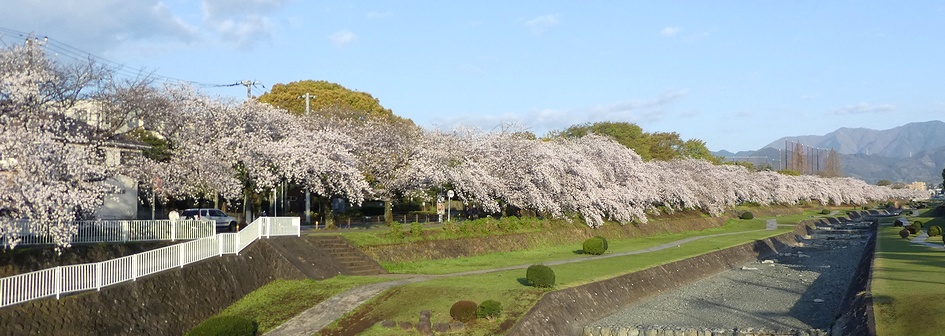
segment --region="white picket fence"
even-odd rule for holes
[[[137,278],[178,267],[182,267],[190,263],[225,254],[237,254],[255,240],[272,236],[300,236],[300,219],[296,217],[261,217],[237,233],[222,233],[154,250],[102,262],[63,266],[12,276],[0,279],[0,308],[32,300],[54,296],[58,299],[64,294],[88,290],[99,290],[103,287],[127,281],[135,281]]]
[[[118,243],[152,241],[164,240],[169,241],[197,239],[214,235],[216,231],[214,221],[192,220],[95,220],[93,221],[74,221],[78,231],[68,240],[73,244],[92,243]],[[38,245],[46,245],[53,244],[53,239],[44,233],[43,229],[27,221],[19,221],[17,225],[17,235],[20,240],[15,246]],[[0,246],[6,248],[10,247],[10,242],[5,239],[0,239]]]

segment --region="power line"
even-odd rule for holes
[[[181,82],[190,84],[201,87],[228,87],[245,85],[239,82],[225,84],[209,83],[182,79],[161,75],[154,72],[147,72],[144,68],[136,70],[129,66],[93,54],[47,36],[43,36],[41,42],[48,51],[54,52],[56,56],[62,56],[73,60],[82,62],[91,60],[105,65],[116,74],[124,77],[137,78],[146,77],[168,82]],[[27,33],[7,28],[0,27],[0,43],[7,47],[13,46],[9,43],[3,40],[3,36],[12,37],[16,40],[20,40],[25,41],[30,39],[39,42],[40,38],[35,34]]]

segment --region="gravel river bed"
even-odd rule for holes
[[[865,246],[865,239],[809,240],[788,252],[744,265],[657,296],[643,300],[619,312],[590,324],[594,326],[651,326],[687,328],[728,329],[762,328],[768,330],[829,330],[849,285]]]

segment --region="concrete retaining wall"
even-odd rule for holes
[[[704,328],[686,328],[653,326],[607,327],[601,327],[585,327],[583,336],[827,336],[827,332],[820,330],[772,330],[760,328],[725,329],[723,328],[714,329]]]
[[[549,293],[542,297],[536,305],[509,330],[508,335],[582,335],[583,326],[600,318],[614,313],[624,307],[641,299],[656,295],[755,260],[786,250],[797,242],[795,231],[767,239],[753,242],[644,270],[610,279]],[[796,231],[805,231],[812,223],[798,224]]]
[[[853,335],[876,336],[876,325],[873,310],[873,303],[871,293],[871,281],[878,231],[878,221],[874,221],[871,230],[873,234],[869,239],[865,247],[861,258],[851,281],[850,286],[839,309],[839,313],[831,331],[831,335]]]
[[[233,255],[213,258],[173,270],[138,279],[137,281],[105,288],[98,292],[83,292],[57,300],[53,298],[33,301],[0,309],[0,335],[181,335],[205,319],[215,314],[252,291],[276,279],[299,279],[304,278],[300,271],[289,263],[269,246],[265,239],[252,244],[238,256]]]

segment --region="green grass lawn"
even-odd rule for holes
[[[390,319],[400,321],[416,321],[421,310],[430,310],[432,314],[431,322],[449,322],[449,307],[458,300],[470,300],[478,303],[490,299],[502,302],[503,314],[499,319],[478,321],[468,331],[473,335],[493,335],[505,329],[501,326],[504,321],[509,325],[528,311],[548,289],[537,289],[524,285],[525,270],[521,269],[458,277],[443,278],[397,287],[386,292],[381,299],[358,308],[373,320]],[[646,248],[637,245],[653,246],[663,243],[695,236],[719,233],[743,232],[737,234],[701,239],[671,248],[647,253],[550,266],[556,273],[556,290],[606,279],[663,264],[769,237],[789,231],[791,228],[781,228],[777,231],[756,231],[763,226],[763,220],[733,220],[723,228],[655,237],[615,240],[609,244],[611,248],[608,253]],[[507,262],[514,265],[551,261],[534,255],[532,250],[458,259],[474,259],[478,262],[457,261],[454,265],[442,259],[438,264],[458,270],[482,269],[480,265],[488,260],[500,262],[504,259],[514,258],[516,262]],[[545,255],[557,255],[564,259],[580,257],[572,252],[580,248],[580,244],[562,247]],[[376,327],[368,330],[364,335],[391,335],[391,329]],[[648,242],[649,238],[658,242]]]
[[[537,289],[522,284],[526,272],[522,269],[467,276],[436,279],[392,288],[355,311],[375,320],[388,319],[403,321],[417,321],[420,310],[430,310],[433,315],[432,321],[450,321],[449,308],[457,300],[470,300],[478,303],[490,299],[502,302],[503,316],[494,320],[480,320],[468,330],[471,335],[491,335],[505,329],[531,308],[548,289]],[[608,254],[637,250],[692,237],[720,234],[731,234],[698,240],[660,251],[552,266],[557,275],[557,290],[601,280],[791,231],[791,227],[780,227],[775,231],[763,231],[765,218],[757,218],[752,220],[731,219],[722,227],[705,230],[623,239],[609,239]],[[359,285],[383,281],[377,278],[340,276],[322,281],[276,281],[255,291],[221,313],[241,316],[256,321],[263,332],[271,329],[319,302],[345,290]],[[587,257],[576,252],[581,250],[581,242],[550,247],[461,258],[423,261],[383,265],[392,273],[441,274],[547,262],[558,260]],[[377,238],[380,230],[345,232],[345,238],[355,237],[365,244],[382,243],[384,238]],[[797,215],[776,217],[780,224],[794,224],[819,214],[812,210]],[[390,330],[376,327],[367,331],[366,335],[398,335]]]
[[[329,279],[319,281],[311,280],[276,280],[260,288],[244,297],[221,312],[216,316],[239,316],[256,322],[260,334],[272,329],[320,302],[344,291],[358,286],[390,280],[373,277],[335,276]]]
[[[501,252],[474,256],[448,259],[426,260],[408,262],[382,263],[383,267],[391,273],[422,274],[446,274],[483,269],[487,269],[576,258],[581,256],[581,242],[572,244],[551,246],[518,251]],[[761,230],[765,228],[764,219],[741,220],[737,219],[731,219],[722,227],[699,231],[694,231],[643,237],[620,239],[608,239],[609,245],[608,254],[641,250],[674,241],[700,236]],[[775,231],[766,231],[751,233],[745,233],[746,237],[759,237],[763,238],[790,231],[791,227],[780,227]],[[758,238],[734,238],[739,241]]]
[[[910,243],[907,239],[901,239],[897,232],[902,228],[888,226],[880,228],[873,273],[872,291],[874,302],[874,309],[878,335],[941,335],[945,329],[945,319],[937,318],[937,312],[945,310],[945,255],[945,251]],[[917,218],[924,223],[930,218]],[[937,241],[941,244],[941,237],[937,237]],[[940,222],[943,218],[936,218]]]

